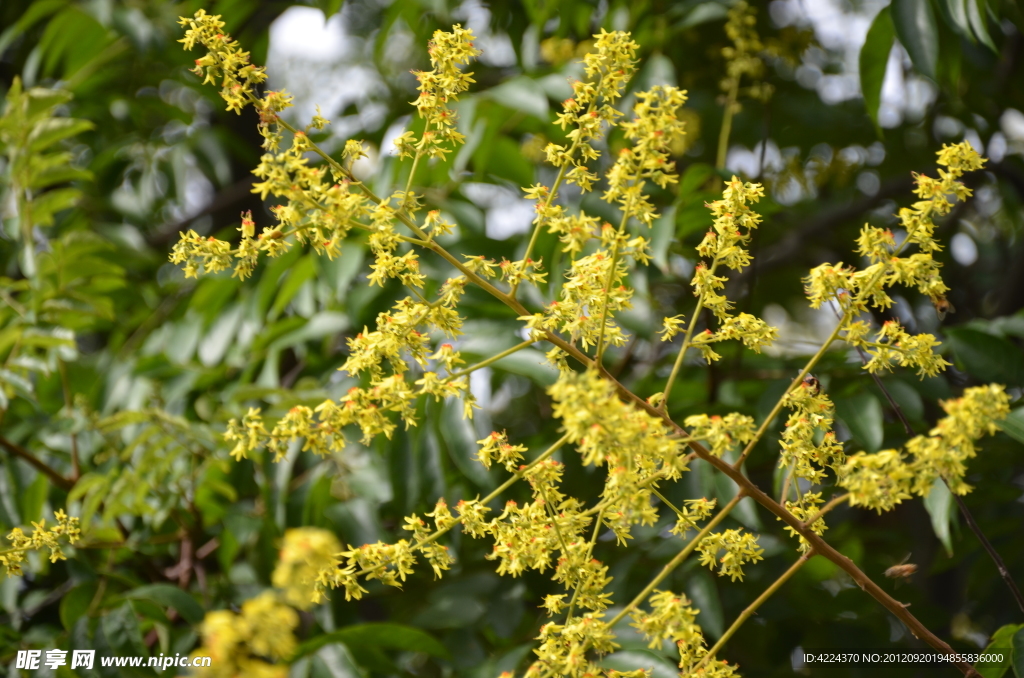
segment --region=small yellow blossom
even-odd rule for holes
[[[4,565],[7,576],[19,576],[23,574],[22,565],[29,551],[46,549],[50,550],[48,557],[51,563],[66,559],[61,543],[62,539],[72,545],[80,540],[79,518],[67,515],[62,508],[54,513],[57,524],[47,529],[45,520],[32,523],[33,530],[31,534],[25,534],[20,528],[14,527],[6,537],[10,544],[8,548],[0,549],[0,565]]]

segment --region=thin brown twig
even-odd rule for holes
[[[75,485],[73,481],[65,477],[37,457],[29,451],[12,441],[0,436],[0,445],[10,453],[22,459],[45,475],[57,486],[66,491],[71,489]]]

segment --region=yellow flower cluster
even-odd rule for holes
[[[622,284],[628,272],[628,259],[646,262],[648,258],[648,242],[640,237],[632,238],[606,224],[600,232],[602,248],[592,254],[574,259],[566,275],[567,280],[563,285],[560,299],[549,304],[542,313],[524,317],[529,328],[555,329],[569,336],[585,349],[598,344],[603,334],[605,342],[611,345],[623,345],[626,340],[625,332],[610,318],[614,313],[631,307],[632,289]],[[601,308],[607,311],[602,318]]]
[[[824,501],[821,492],[814,493],[808,492],[802,494],[797,502],[788,501],[784,503],[786,509],[797,518],[805,522],[816,515]],[[798,549],[800,553],[807,553],[810,549],[810,543],[792,527],[787,525],[784,529],[799,540],[799,545]],[[808,526],[814,533],[820,536],[828,529],[823,516],[818,518]]]
[[[908,490],[912,479],[912,473],[904,460],[900,450],[890,449],[871,454],[860,452],[848,458],[841,470],[838,484],[850,492],[850,505],[875,509],[879,513],[890,510],[911,496]]]
[[[609,202],[618,202],[623,213],[632,215],[649,227],[657,214],[643,192],[646,179],[664,189],[678,180],[670,156],[670,147],[685,135],[685,126],[679,118],[679,109],[686,101],[686,92],[670,86],[657,86],[648,91],[637,93],[638,102],[634,107],[634,119],[620,125],[626,139],[633,143],[620,150],[618,158],[607,174],[608,188],[602,198]]]
[[[32,523],[33,529],[32,534],[26,534],[19,528],[14,528],[6,537],[10,544],[9,548],[0,550],[0,562],[5,568],[7,576],[19,576],[23,574],[22,567],[28,552],[35,550],[49,549],[49,559],[51,563],[67,559],[62,549],[61,539],[72,545],[80,540],[79,518],[68,516],[62,509],[54,513],[57,524],[47,529],[45,520]]]
[[[424,241],[397,234],[395,224],[402,220],[427,241],[452,229],[436,210],[428,213],[420,227],[413,220],[420,201],[408,188],[379,201],[363,186],[353,182],[350,172],[317,149],[304,131],[291,129],[277,114],[292,102],[285,92],[268,92],[261,99],[248,87],[239,94],[258,107],[267,152],[253,173],[261,180],[252,189],[265,199],[269,194],[284,201],[271,209],[279,224],[258,234],[250,215],[243,215],[240,244],[236,247],[214,238],[204,238],[192,231],[183,234],[171,254],[171,262],[183,264],[187,276],[218,272],[234,265],[234,275],[244,278],[251,274],[262,251],[273,258],[288,250],[292,238],[330,257],[336,256],[352,228],[369,232],[368,244],[375,257],[369,281],[382,286],[390,277],[413,289],[415,296],[398,300],[393,311],[379,314],[374,332],[368,329],[349,340],[350,357],[342,368],[355,376],[366,371],[372,379],[369,388],[355,390],[339,402],[324,402],[318,408],[292,410],[268,434],[258,411],[251,410],[241,425],[233,421],[225,437],[237,443],[232,454],[240,459],[261,445],[269,444],[279,458],[289,440],[305,436],[306,448],[324,454],[343,445],[342,427],[358,424],[366,441],[381,432],[389,436],[396,426],[391,417],[396,416],[408,426],[415,424],[413,400],[425,395],[436,398],[463,397],[467,416],[471,415],[474,401],[468,393],[468,379],[451,377],[453,367],[463,361],[449,344],[444,344],[431,356],[430,333],[437,329],[450,338],[459,335],[462,320],[455,308],[468,281],[460,276],[446,280],[434,302],[427,302],[419,292],[425,282],[416,252],[400,250],[407,243]],[[433,70],[419,73],[420,95],[415,104],[429,125],[418,143],[407,133],[398,142],[414,148],[415,156],[444,154],[443,144],[461,142],[449,104],[472,83],[471,74],[460,69],[480,52],[472,46],[472,32],[456,25],[451,32],[436,31],[430,49]],[[222,41],[236,54],[236,43],[216,37],[223,23],[199,11],[194,18],[181,20],[190,27],[185,42],[188,48],[199,42],[211,51],[205,59],[217,60],[225,77],[239,78],[241,56],[222,58]],[[409,357],[424,369],[433,358],[450,373],[446,378],[426,368],[414,385],[403,378]],[[349,141],[343,154],[349,163],[364,154],[359,142]],[[310,167],[307,154],[312,149],[329,161],[326,167]],[[285,129],[292,132],[291,146],[277,153]],[[522,270],[515,275],[535,281],[543,279],[536,271]],[[311,126],[320,129],[327,123],[318,113]]]
[[[593,144],[602,137],[604,125],[614,125],[622,114],[613,107],[636,69],[635,54],[639,46],[624,32],[607,32],[603,30],[597,35],[593,50],[584,57],[586,80],[572,81],[573,97],[563,102],[563,109],[556,121],[563,130],[571,128],[567,135],[571,145],[548,144],[545,151],[548,162],[561,169],[562,174],[569,183],[575,183],[588,192],[597,178],[587,167],[586,162],[598,158],[600,154]],[[543,207],[538,203],[538,221],[555,218],[562,215],[562,208],[551,205],[551,194]]]
[[[671,530],[671,533],[683,536],[691,529],[696,529],[697,525],[700,521],[706,520],[711,514],[717,504],[717,499],[709,500],[703,497],[699,499],[685,500],[682,507],[679,509],[677,521]]]
[[[314,604],[322,601],[326,587],[335,588],[344,587],[346,600],[361,599],[366,590],[358,582],[357,573],[364,573],[367,579],[378,579],[388,585],[399,587],[409,573],[413,571],[411,567],[416,561],[407,540],[401,540],[393,545],[381,543],[368,544],[342,552],[336,557],[331,567],[321,570],[313,598]]]
[[[513,445],[509,443],[506,432],[492,432],[489,436],[476,442],[481,446],[478,452],[477,458],[484,467],[490,469],[492,462],[492,458],[496,460],[509,471],[514,471],[523,458],[522,453],[526,451],[526,447],[521,445]]]
[[[748,2],[741,0],[730,9],[725,27],[726,35],[734,45],[722,48],[722,54],[726,61],[726,74],[720,82],[720,89],[725,93],[736,92],[733,96],[733,105],[738,109],[735,99],[738,94],[744,94],[755,100],[767,101],[774,91],[771,84],[763,82],[764,64],[761,54],[766,49],[756,30],[756,11]],[[747,88],[741,91],[741,83],[744,76],[753,81]]]
[[[939,275],[940,263],[933,259],[932,253],[941,247],[934,238],[934,218],[947,215],[953,206],[949,196],[962,201],[971,191],[958,180],[966,172],[980,169],[985,162],[966,141],[958,144],[944,146],[938,153],[938,164],[948,169],[939,171],[940,180],[917,174],[915,192],[921,200],[899,211],[899,219],[906,236],[899,245],[891,231],[865,225],[858,239],[858,253],[869,260],[870,265],[861,271],[839,264],[825,263],[813,269],[805,280],[805,289],[812,306],[818,308],[828,302],[835,302],[843,312],[840,328],[846,331],[842,339],[871,356],[866,368],[872,372],[890,369],[894,363],[917,368],[920,375],[934,375],[950,364],[932,351],[939,343],[931,334],[909,335],[894,320],[884,324],[873,342],[867,338],[871,331],[870,323],[856,318],[872,307],[885,310],[894,303],[886,290],[897,284],[915,287],[939,305],[948,289]],[[899,256],[908,245],[917,245],[920,251],[907,256]]]
[[[300,619],[295,610],[279,601],[275,594],[268,591],[244,602],[239,613],[223,610],[207,613],[200,627],[202,645],[192,655],[211,657],[211,667],[196,669],[200,675],[212,678],[234,678],[238,676],[253,676],[257,678],[285,678],[288,674],[288,667],[285,663],[295,652],[297,643],[294,633]]]
[[[690,429],[691,436],[696,439],[709,443],[711,454],[719,457],[738,443],[746,443],[753,439],[755,431],[753,418],[736,413],[730,413],[724,417],[717,415],[709,416],[705,414],[688,416],[684,421],[685,426]]]
[[[367,218],[371,212],[362,193],[351,191],[348,180],[327,173],[323,168],[309,166],[305,154],[308,149],[308,139],[303,131],[296,131],[290,148],[280,153],[265,153],[253,174],[263,180],[254,184],[253,191],[265,199],[268,194],[287,201],[270,209],[279,222],[274,228],[264,227],[258,235],[250,213],[243,213],[238,247],[233,248],[229,242],[210,237],[202,237],[192,230],[182,234],[170,257],[172,263],[184,264],[185,277],[197,277],[201,268],[204,273],[215,273],[233,267],[233,277],[244,279],[252,274],[261,253],[274,258],[288,251],[292,235],[299,243],[308,244],[317,252],[332,258],[340,254],[342,242],[354,227],[364,227],[359,220]]]
[[[842,469],[839,484],[850,492],[852,505],[860,505],[879,511],[888,510],[913,494],[926,497],[937,479],[944,479],[954,493],[964,495],[972,489],[963,480],[966,470],[965,462],[977,454],[976,441],[985,435],[994,434],[997,430],[996,422],[1009,415],[1009,397],[1001,385],[967,388],[961,398],[943,402],[942,406],[947,414],[927,435],[916,436],[906,443],[909,460],[898,450],[886,450],[872,455],[861,453],[850,458]]]
[[[996,422],[1005,418],[1010,412],[1010,398],[1001,385],[992,384],[966,389],[961,398],[942,402],[942,407],[946,414],[926,436],[917,436],[905,444],[913,459],[911,466],[914,473],[912,491],[921,496],[927,496],[935,480],[940,477],[945,479],[955,494],[967,494],[972,488],[962,481],[966,472],[965,461],[976,456],[975,441],[986,435],[994,435],[998,429]]]
[[[231,453],[236,459],[244,458],[257,449],[265,446],[275,453],[275,460],[280,460],[287,451],[289,441],[304,438],[303,449],[323,456],[343,448],[345,443],[344,427],[354,425],[360,428],[364,444],[381,433],[390,438],[397,426],[390,416],[395,414],[408,427],[416,424],[416,402],[422,395],[436,398],[462,397],[466,416],[471,416],[475,400],[469,392],[469,375],[453,374],[443,377],[430,370],[424,370],[420,379],[411,384],[402,374],[408,367],[403,358],[408,353],[425,368],[429,357],[448,369],[463,361],[449,344],[442,344],[436,353],[428,355],[428,335],[415,329],[423,317],[443,318],[446,307],[421,304],[406,298],[397,303],[394,312],[379,314],[377,331],[360,333],[348,340],[350,354],[342,369],[352,374],[369,371],[373,379],[370,388],[352,387],[339,401],[327,400],[312,408],[302,405],[291,408],[268,433],[259,408],[251,408],[241,421],[231,419],[224,434],[225,440],[236,443]],[[386,359],[397,373],[384,375],[382,365]]]
[[[705,661],[707,650],[702,630],[695,620],[699,610],[692,607],[692,602],[684,595],[671,592],[655,590],[650,600],[651,612],[638,609],[632,613],[633,625],[649,641],[649,648],[660,648],[665,640],[669,640],[677,646],[680,658],[679,665],[681,678],[728,678],[736,675],[735,668],[720,660]]]
[[[601,654],[613,651],[618,647],[608,623],[603,620],[603,612],[589,612],[560,624],[552,622],[542,625],[538,638],[540,646],[534,651],[538,658],[524,673],[524,678],[540,678],[551,675],[586,676],[599,677],[605,675],[604,671],[594,663],[586,659],[586,652],[589,648]]]
[[[422,152],[431,157],[442,157],[450,151],[444,144],[460,144],[465,138],[455,129],[456,115],[448,106],[449,101],[457,101],[459,94],[467,90],[474,81],[471,73],[462,71],[460,67],[468,64],[482,52],[473,47],[473,32],[456,24],[451,32],[435,31],[428,49],[433,70],[413,72],[419,83],[419,96],[414,103],[419,114],[426,122],[426,130],[417,145],[414,133],[406,131],[394,143],[401,157],[413,157]]]
[[[815,484],[821,484],[825,478],[825,469],[830,468],[836,473],[845,461],[843,446],[838,442],[832,429],[834,417],[834,407],[827,395],[811,382],[806,381],[786,394],[783,404],[792,410],[786,422],[781,442],[780,466],[790,468],[795,477],[807,480]],[[819,433],[824,433],[819,442],[815,442]]]
[[[248,98],[253,95],[255,86],[265,81],[267,77],[264,69],[249,63],[249,52],[242,51],[238,43],[223,32],[224,22],[220,21],[220,15],[209,15],[201,8],[192,18],[180,17],[179,25],[188,27],[181,42],[186,50],[191,51],[197,42],[209,51],[206,55],[196,60],[193,71],[196,75],[205,76],[204,83],[220,84],[222,97],[228,104],[227,109],[240,113]]]
[[[612,528],[620,542],[628,539],[631,526],[637,524],[653,524],[657,517],[648,483],[655,478],[677,480],[686,469],[684,441],[672,438],[664,421],[620,400],[611,384],[591,369],[582,374],[564,373],[548,391],[554,400],[553,413],[563,423],[569,442],[576,444],[585,465],[608,466],[609,471],[602,495],[609,504],[604,513],[605,522]]]
[[[733,582],[744,577],[743,565],[749,563],[755,563],[763,559],[764,550],[757,545],[757,537],[740,529],[730,529],[723,532],[710,534],[702,539],[697,545],[697,549],[700,553],[699,559],[701,564],[713,569],[718,565],[718,576],[729,576]],[[720,558],[716,555],[721,551],[725,552]]]
[[[714,218],[713,225],[696,249],[700,256],[711,260],[709,265],[703,261],[697,265],[691,283],[698,301],[689,323],[680,315],[665,318],[660,334],[662,341],[670,341],[685,329],[684,341],[676,360],[676,365],[667,387],[669,389],[688,349],[692,346],[699,350],[707,363],[718,360],[722,357],[713,349],[712,344],[729,340],[739,340],[747,347],[759,353],[762,348],[771,344],[777,338],[777,330],[761,319],[747,313],[731,314],[732,303],[721,293],[727,278],[716,274],[721,265],[738,271],[750,264],[751,256],[745,248],[750,239],[752,231],[760,225],[761,217],[749,206],[763,198],[763,188],[760,184],[746,183],[733,176],[723,191],[723,198],[708,204]],[[704,308],[710,309],[721,324],[716,332],[710,329],[694,334],[695,323]]]
[[[334,533],[323,529],[306,527],[286,530],[277,565],[272,574],[272,585],[281,590],[285,602],[294,607],[305,610],[312,606],[320,571],[332,565],[334,556],[343,550]]]
[[[691,654],[698,648],[703,646],[704,640],[701,628],[694,622],[699,611],[693,608],[690,600],[684,595],[666,591],[655,590],[649,601],[651,609],[649,612],[641,609],[634,610],[631,616],[634,621],[633,625],[649,642],[649,649],[659,649],[665,640],[669,640],[678,646],[682,657]]]

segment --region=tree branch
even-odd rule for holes
[[[63,476],[54,469],[39,459],[29,451],[17,444],[1,436],[0,437],[0,445],[10,453],[20,458],[48,477],[57,486],[66,491],[71,489],[75,485],[73,481]]]

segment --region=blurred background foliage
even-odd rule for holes
[[[673,394],[672,417],[738,411],[762,417],[828,329],[828,316],[807,311],[799,278],[821,261],[851,261],[857,229],[866,221],[885,227],[911,198],[911,172],[932,172],[939,145],[966,138],[990,158],[986,170],[968,179],[975,195],[941,224],[943,273],[956,311],[940,322],[927,299],[901,296],[891,312],[913,331],[935,331],[953,368],[931,380],[900,372],[883,379],[919,431],[940,417],[938,402],[977,382],[999,381],[1018,398],[1024,385],[1024,76],[1021,9],[1011,0],[819,0],[756,2],[771,98],[745,100],[733,123],[725,171],[713,166],[722,117],[723,25],[729,3],[691,0],[317,0],[305,4],[264,0],[8,0],[0,5],[0,85],[9,102],[0,129],[0,449],[0,529],[29,524],[62,507],[83,518],[85,539],[67,562],[32,561],[25,577],[0,580],[0,664],[27,647],[95,648],[115,654],[189,652],[204,611],[237,606],[268,586],[284,530],[302,525],[330,529],[348,544],[400,539],[401,516],[487,492],[503,479],[474,462],[475,441],[494,428],[535,449],[557,438],[544,388],[555,378],[536,350],[523,351],[473,375],[473,390],[484,407],[472,423],[443,403],[423,403],[420,427],[321,459],[295,449],[278,465],[265,458],[233,463],[220,436],[227,419],[257,405],[274,418],[291,407],[341,395],[354,381],[338,371],[349,338],[401,295],[397,286],[367,287],[361,247],[353,242],[334,262],[294,248],[243,283],[223,275],[187,282],[166,256],[181,229],[230,238],[244,209],[269,225],[269,208],[249,191],[261,144],[251,108],[238,117],[186,70],[194,57],[180,50],[177,18],[204,6],[270,70],[271,86],[296,93],[293,123],[306,124],[317,103],[332,122],[321,142],[334,152],[352,135],[373,148],[356,172],[384,194],[409,171],[390,152],[390,142],[409,123],[415,84],[409,70],[424,68],[431,32],[459,21],[474,28],[483,52],[472,93],[457,104],[467,144],[444,162],[422,165],[414,182],[460,226],[453,250],[497,258],[523,251],[532,209],[518,187],[553,180],[540,149],[559,134],[552,121],[592,33],[600,28],[632,30],[643,60],[631,89],[676,82],[689,90],[687,142],[676,151],[681,185],[664,195],[652,236],[655,266],[633,274],[636,307],[623,319],[634,339],[609,355],[613,371],[637,393],[655,392],[671,365],[670,348],[653,336],[662,316],[690,311],[693,248],[711,222],[703,203],[715,197],[715,177],[733,171],[768,186],[751,272],[730,281],[730,297],[781,329],[776,349],[760,356],[730,352],[715,366],[688,365]],[[302,617],[303,656],[291,669],[297,676],[452,675],[488,677],[526,665],[542,614],[537,605],[554,584],[534,574],[502,581],[484,559],[485,546],[452,535],[458,565],[442,582],[417,573],[402,592],[378,585],[358,604],[339,596]],[[920,573],[896,592],[926,625],[959,649],[981,648],[1002,624],[1022,622],[993,565],[958,518],[947,493],[882,516],[840,507],[826,538],[873,577],[910,554]],[[911,676],[914,668],[800,666],[797,648],[914,648],[917,641],[828,562],[815,558],[726,647],[745,676]],[[970,467],[968,505],[1018,581],[1024,580],[1024,413],[1019,409]],[[883,397],[850,354],[829,355],[817,375],[835,400],[848,451],[897,446],[907,437]],[[783,556],[751,569],[746,582],[724,586],[693,562],[676,572],[670,586],[690,595],[712,640],[790,561]],[[627,601],[676,550],[668,516],[624,550],[601,538],[596,556],[612,565],[614,600]],[[459,347],[468,358],[484,358],[519,342],[516,319],[484,294],[470,290],[461,310],[471,318]],[[669,652],[652,651],[625,625],[622,651],[607,660],[610,667],[654,666],[656,677],[674,675]],[[667,498],[732,497],[733,487],[697,464]],[[782,528],[750,504],[735,519],[760,533],[767,556],[792,552]],[[779,486],[770,436],[748,462],[748,473],[764,488]],[[566,454],[566,492],[590,498],[601,483]],[[554,278],[564,268],[554,236],[543,234],[538,248]],[[432,280],[448,277],[442,261],[423,259]],[[587,196],[584,208],[603,216],[608,206]]]

